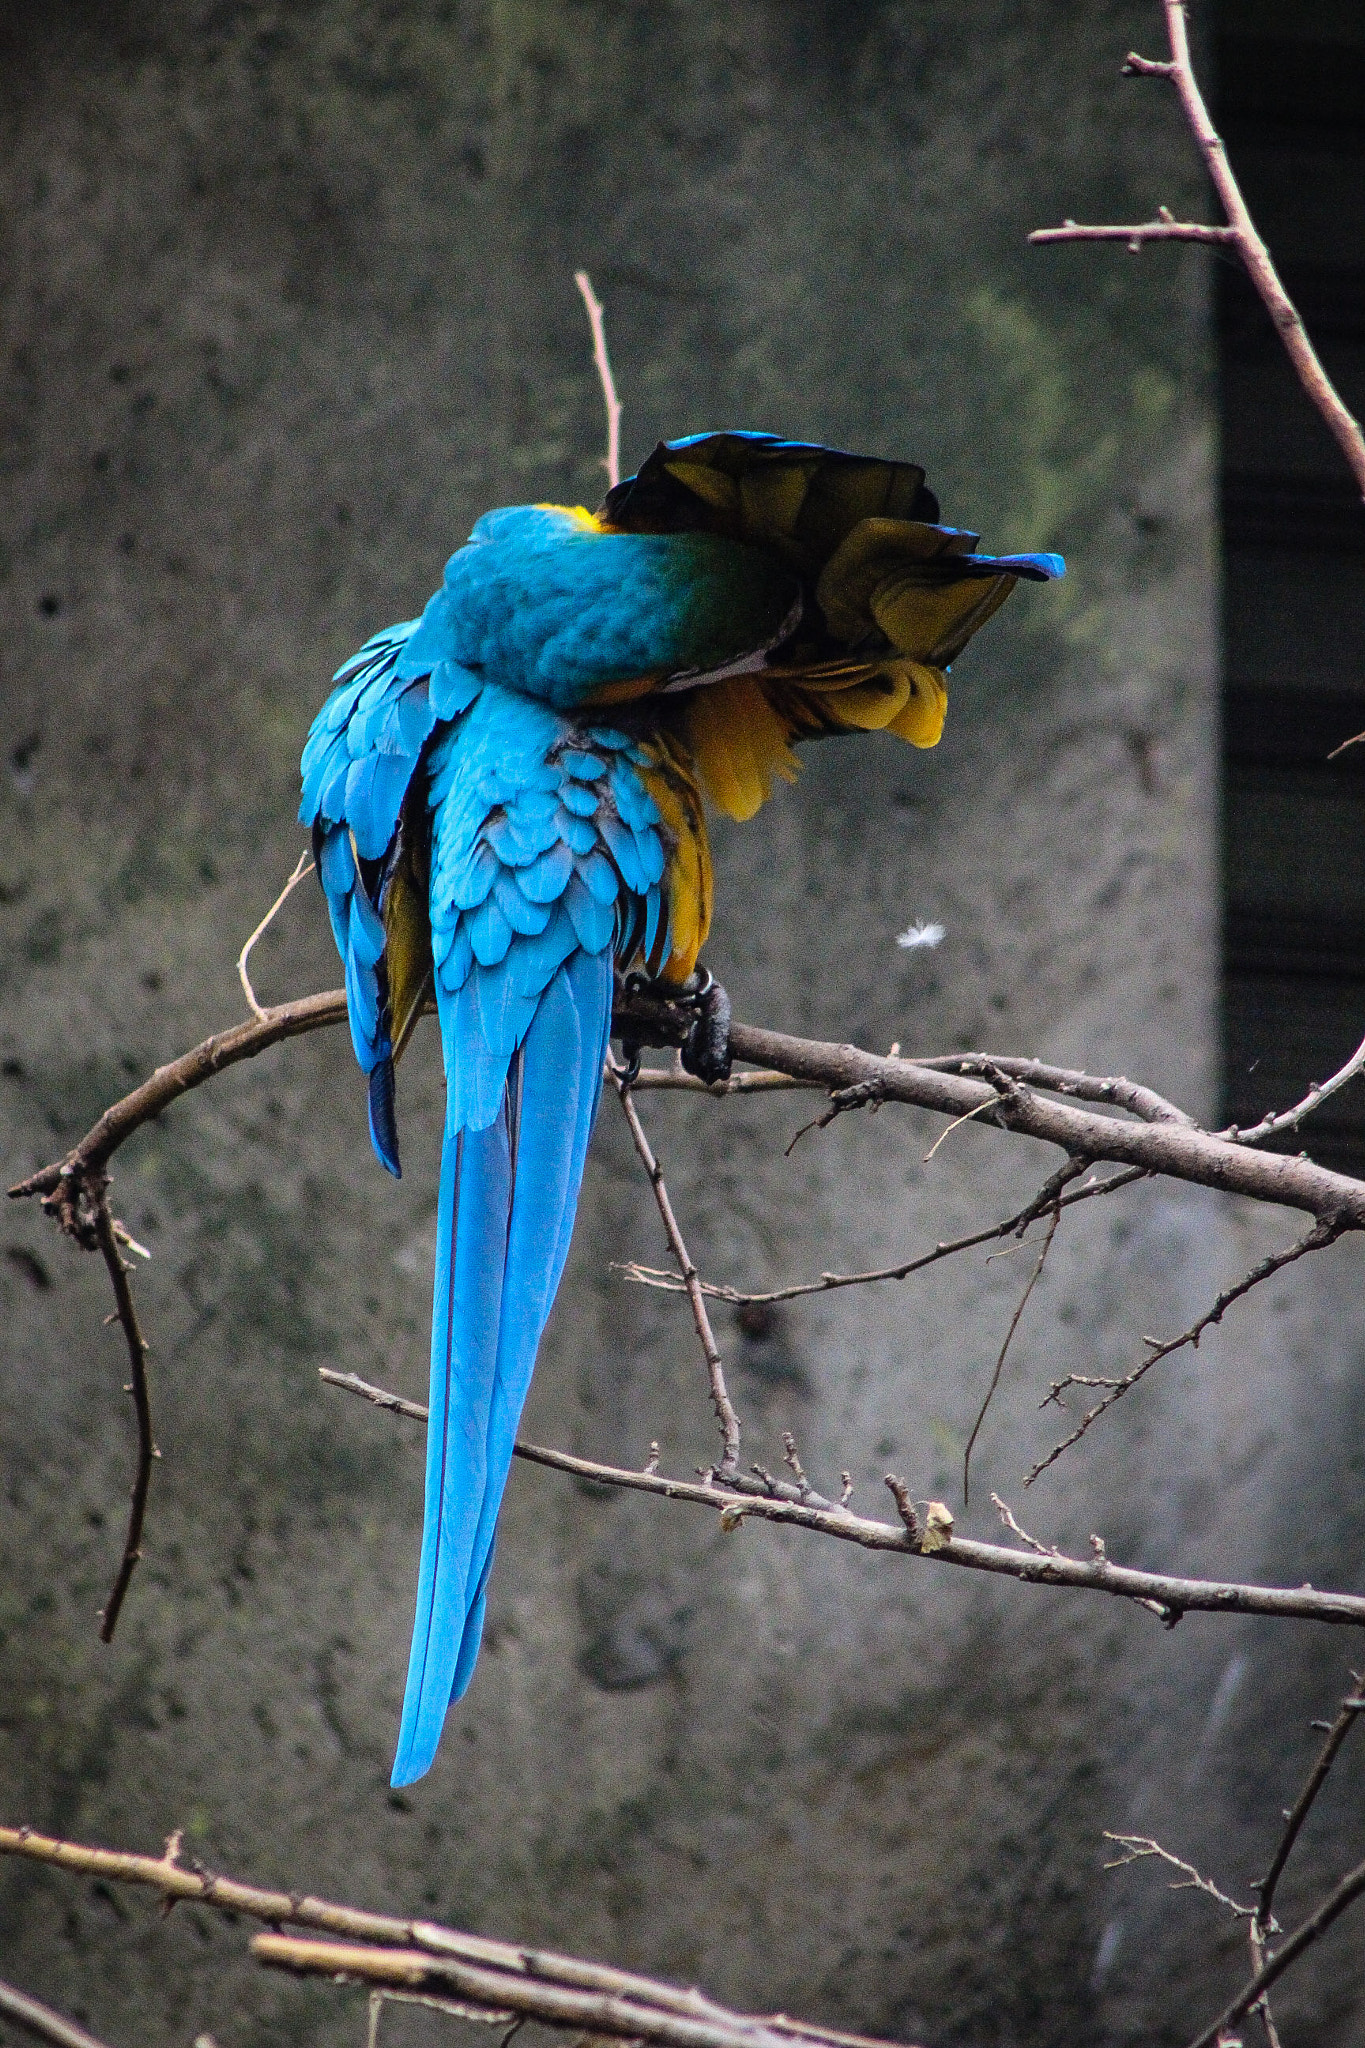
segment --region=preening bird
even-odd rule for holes
[[[634,968],[676,990],[690,986],[713,912],[705,805],[744,821],[799,770],[795,744],[824,736],[883,730],[922,748],[940,739],[949,664],[1020,579],[1061,576],[1058,555],[981,556],[976,535],[944,526],[921,468],[753,434],[726,431],[663,444],[593,512],[550,505],[515,506],[480,517],[420,618],[379,632],[340,672],[304,748],[302,806],[344,971],[354,1052],[369,1081],[369,1131],[381,1162],[400,1173],[393,1070],[426,1003],[435,996],[448,1089],[438,1206],[424,1529],[411,1656],[393,1783],[408,1784],[430,1767],[448,1706],[468,1685],[480,1644],[497,1515],[536,1352],[566,1259],[609,1037],[614,967]],[[690,1058],[708,1076],[726,1071],[726,1050],[701,1017]]]

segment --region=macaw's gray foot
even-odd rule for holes
[[[668,1005],[675,1018],[666,1020],[663,1040],[644,1030],[637,1038],[628,1026],[618,1029],[624,1063],[622,1078],[628,1086],[639,1073],[641,1045],[647,1042],[677,1044],[684,1069],[708,1085],[728,1080],[731,1069],[729,1042],[731,1007],[727,992],[704,968],[698,967],[683,985],[649,977],[637,969],[624,976],[618,987],[628,1002],[632,997]],[[680,1041],[676,1036],[678,1012],[685,1027]]]
[[[730,1033],[731,1005],[727,990],[706,971],[699,967],[690,979],[684,999],[697,1014],[680,1051],[681,1062],[686,1070],[708,1085],[728,1081],[731,1071]],[[694,991],[690,983],[698,984]]]

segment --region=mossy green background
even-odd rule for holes
[[[11,7],[0,26],[3,331],[0,560],[0,990],[7,1177],[55,1155],[131,1080],[240,1012],[234,956],[296,857],[296,756],[330,672],[374,627],[417,610],[476,514],[497,502],[600,495],[601,408],[571,271],[587,266],[606,304],[632,462],[660,436],[737,423],[923,460],[950,516],[1001,548],[1060,547],[1069,580],[1020,594],[958,666],[942,748],[832,744],[752,827],[717,830],[720,907],[710,957],[747,1018],[919,1051],[983,1044],[1137,1072],[1203,1110],[1213,1093],[1215,656],[1207,274],[1200,256],[1027,249],[1034,224],[1199,206],[1190,149],[1161,90],[1118,80],[1121,54],[1158,31],[1148,5],[858,2],[84,5]],[[117,1555],[132,1440],[101,1273],[28,1208],[4,1215],[0,1543],[0,1805],[7,1820],[146,1849],[175,1827],[210,1865],[697,1979],[722,1997],[961,2048],[1179,2039],[1241,1971],[1240,1940],[1140,1871],[1103,1877],[1102,1828],[1145,1825],[1244,1884],[1285,1792],[1266,1764],[1343,1676],[1340,1645],[1197,1620],[1166,1636],[1144,1615],[853,1554],[814,1539],[591,1494],[542,1469],[512,1475],[481,1667],[427,1781],[388,1796],[421,1507],[415,1432],[318,1385],[322,1363],[421,1392],[442,1085],[430,1038],[403,1065],[404,1182],[374,1165],[344,1033],[286,1046],[180,1104],[118,1158],[115,1204],[154,1255],[135,1283],[150,1336],[160,1449],[144,1561],[111,1650],[93,1626]],[[1294,1420],[1302,1357],[1346,1357],[1348,1252],[1321,1291],[1285,1284],[1278,1309],[1167,1373],[1027,1499],[1045,1535],[1195,1571],[1290,1572],[1305,1517],[1321,1582],[1348,1582],[1352,1381],[1307,1477]],[[927,1118],[847,1119],[783,1157],[800,1105],[650,1101],[647,1113],[703,1270],[754,1285],[890,1258],[1009,1210],[1053,1163],[968,1129],[925,1164]],[[1020,1256],[788,1309],[765,1337],[721,1324],[753,1456],[774,1463],[789,1427],[819,1484],[847,1465],[872,1513],[888,1466],[956,1502],[960,1451],[1020,1284]],[[123,2043],[354,2042],[357,1994],[274,1981],[246,1962],[243,1928],[54,1875],[0,1866],[0,1970]],[[700,1363],[678,1303],[629,1287],[611,1261],[662,1262],[656,1219],[619,1127],[606,1113],[526,1425],[541,1440],[688,1471],[711,1445]],[[1141,1330],[1179,1325],[1278,1230],[1180,1190],[1149,1190],[1076,1217],[1032,1306],[979,1455],[973,1531],[1056,1428],[1035,1406],[1050,1377],[1126,1364]],[[311,888],[294,898],[256,955],[269,998],[336,981],[324,916]],[[1340,1969],[1294,1993],[1303,2042],[1342,1998]],[[435,2040],[447,2022],[393,2010],[386,2044]],[[949,927],[937,954],[896,949],[917,914]]]

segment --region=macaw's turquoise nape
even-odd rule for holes
[[[980,556],[975,535],[944,526],[920,468],[747,433],[718,433],[660,445],[635,477],[612,489],[597,514],[547,505],[508,508],[481,517],[420,619],[377,634],[341,672],[303,751],[303,807],[343,964],[354,1049],[369,1082],[370,1134],[383,1165],[399,1173],[393,1068],[430,997],[438,1013],[448,1091],[438,1210],[425,1520],[410,1667],[393,1783],[410,1783],[431,1765],[448,1705],[468,1686],[480,1641],[498,1508],[538,1344],[565,1263],[609,1036],[614,966],[634,967],[678,989],[691,978],[711,920],[712,874],[704,805],[743,821],[798,771],[797,742],[874,729],[929,748],[943,729],[948,665],[1019,580],[1061,576],[1057,555]],[[724,1072],[725,1048],[702,1033],[691,1057],[700,1072]]]

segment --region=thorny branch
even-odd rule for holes
[[[1308,1254],[1332,1244],[1342,1233],[1344,1226],[1330,1220],[1317,1221],[1299,1241],[1282,1251],[1266,1257],[1234,1284],[1220,1293],[1211,1307],[1176,1337],[1163,1341],[1148,1336],[1142,1340],[1149,1348],[1148,1355],[1121,1379],[1109,1380],[1069,1374],[1053,1384],[1041,1405],[1066,1406],[1061,1396],[1072,1385],[1103,1386],[1108,1390],[1081,1419],[1079,1425],[1031,1468],[1023,1483],[1030,1486],[1053,1462],[1075,1443],[1160,1360],[1187,1346],[1197,1348],[1201,1335],[1211,1326],[1218,1324],[1229,1307],[1261,1283]]]
[[[734,2013],[700,1993],[616,1968],[462,1932],[434,1923],[372,1912],[299,1894],[276,1891],[217,1874],[181,1860],[181,1837],[173,1834],[160,1858],[66,1842],[22,1828],[0,1827],[0,1852],[157,1892],[167,1908],[180,1900],[194,1900],[229,1915],[247,1915],[272,1928],[305,1927],[340,1939],[312,1943],[274,1931],[254,1938],[251,1950],[260,1962],[409,1990],[452,1993],[485,2015],[518,2014],[550,2026],[661,2044],[661,2048],[884,2048],[884,2044],[777,2016]],[[92,2048],[88,2036],[67,2048]]]
[[[1186,0],[1162,0],[1171,55],[1169,60],[1150,60],[1130,52],[1123,68],[1127,75],[1166,80],[1173,83],[1190,129],[1228,220],[1225,226],[1180,222],[1163,206],[1156,221],[1130,226],[1091,226],[1068,220],[1061,228],[1035,230],[1028,238],[1031,243],[1120,240],[1136,251],[1149,241],[1171,240],[1226,244],[1236,251],[1265,306],[1304,389],[1339,444],[1361,492],[1365,495],[1365,436],[1326,373],[1246,205],[1196,78],[1190,56]]]
[[[656,1471],[657,1449],[643,1470],[614,1467],[557,1449],[517,1441],[517,1456],[595,1483],[700,1505],[718,1513],[727,1531],[748,1519],[766,1520],[814,1531],[869,1549],[930,1558],[937,1562],[1010,1577],[1025,1583],[1100,1592],[1154,1609],[1169,1626],[1187,1612],[1251,1613],[1365,1627],[1365,1595],[1188,1579],[1115,1565],[1099,1544],[1089,1560],[1070,1558],[1055,1550],[1024,1551],[941,1533],[952,1521],[941,1507],[937,1520],[925,1519],[929,1538],[913,1532],[903,1510],[900,1525],[858,1515],[806,1485],[791,1485],[760,1469],[753,1475],[736,1470],[719,1479],[714,1473],[696,1481],[671,1478]],[[322,1369],[323,1380],[389,1411],[425,1421],[428,1410],[352,1375]],[[887,1479],[893,1493],[904,1485]]]

